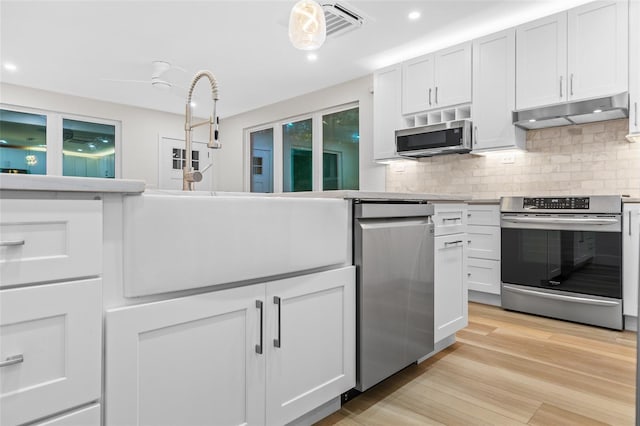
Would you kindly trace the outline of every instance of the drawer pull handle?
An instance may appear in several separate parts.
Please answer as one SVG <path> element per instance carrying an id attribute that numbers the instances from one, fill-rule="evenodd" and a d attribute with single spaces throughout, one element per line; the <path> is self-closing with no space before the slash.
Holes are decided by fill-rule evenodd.
<path id="1" fill-rule="evenodd" d="M 274 296 L 273 301 L 273 303 L 277 305 L 277 309 L 278 311 L 277 313 L 278 321 L 277 338 L 273 340 L 274 347 L 279 348 L 281 348 L 281 308 L 282 310 L 281 303 L 281 298 L 276 296 Z"/>
<path id="2" fill-rule="evenodd" d="M 444 245 L 447 246 L 461 243 L 464 241 L 460 240 L 456 240 L 456 241 L 445 242 Z"/>
<path id="3" fill-rule="evenodd" d="M 456 218 L 443 218 L 443 221 L 457 221 L 462 219 L 458 217 Z"/>
<path id="4" fill-rule="evenodd" d="M 0 247 L 17 246 L 21 246 L 25 244 L 25 240 L 14 240 L 12 241 L 0 241 Z"/>
<path id="5" fill-rule="evenodd" d="M 20 355 L 16 355 L 8 357 L 3 361 L 0 361 L 0 368 L 16 364 L 22 363 L 24 360 L 24 358 L 22 354 L 18 354 Z"/>

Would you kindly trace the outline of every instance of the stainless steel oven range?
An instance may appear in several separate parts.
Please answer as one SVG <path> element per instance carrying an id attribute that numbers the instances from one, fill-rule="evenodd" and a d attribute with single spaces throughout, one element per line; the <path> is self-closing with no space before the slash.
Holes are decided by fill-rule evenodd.
<path id="1" fill-rule="evenodd" d="M 621 330 L 623 326 L 622 301 L 622 201 L 620 196 L 581 196 L 577 197 L 504 197 L 501 201 L 501 254 L 502 308 Z"/>

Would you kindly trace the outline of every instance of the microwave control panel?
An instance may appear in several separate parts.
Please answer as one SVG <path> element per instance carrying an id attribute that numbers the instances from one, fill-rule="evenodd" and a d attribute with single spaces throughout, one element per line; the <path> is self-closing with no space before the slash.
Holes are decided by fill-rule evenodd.
<path id="1" fill-rule="evenodd" d="M 580 209 L 589 210 L 589 197 L 543 197 L 529 198 L 525 197 L 523 203 L 523 208 L 534 209 Z"/>

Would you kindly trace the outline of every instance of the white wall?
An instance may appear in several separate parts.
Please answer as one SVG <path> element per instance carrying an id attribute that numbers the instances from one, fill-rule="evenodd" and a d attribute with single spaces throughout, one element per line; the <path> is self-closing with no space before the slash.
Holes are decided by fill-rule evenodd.
<path id="1" fill-rule="evenodd" d="M 129 179 L 138 179 L 146 181 L 148 187 L 158 187 L 158 145 L 159 135 L 179 139 L 184 139 L 184 116 L 147 109 L 106 102 L 1 83 L 0 88 L 0 100 L 3 104 L 65 113 L 82 116 L 113 120 L 122 122 L 121 130 L 122 152 L 121 151 L 122 178 Z M 193 139 L 206 141 L 208 137 L 207 133 L 201 134 L 196 132 Z"/>
<path id="2" fill-rule="evenodd" d="M 385 166 L 373 162 L 372 142 L 373 136 L 373 96 L 371 92 L 373 85 L 372 74 L 364 77 L 294 98 L 221 120 L 220 129 L 223 148 L 214 154 L 214 165 L 218 166 L 214 172 L 214 186 L 216 190 L 231 191 L 243 191 L 244 169 L 247 165 L 244 149 L 244 129 L 256 126 L 357 101 L 359 105 L 360 145 L 359 159 L 360 163 L 360 190 L 385 191 Z"/>
<path id="3" fill-rule="evenodd" d="M 246 160 L 244 153 L 244 129 L 266 123 L 357 101 L 359 105 L 360 139 L 360 190 L 385 191 L 385 166 L 372 162 L 373 114 L 372 75 L 364 77 L 234 116 L 221 119 L 220 126 L 222 149 L 213 151 L 213 173 L 204 178 L 214 178 L 213 186 L 216 191 L 243 191 Z M 184 116 L 179 115 L 35 89 L 0 83 L 0 102 L 4 104 L 59 112 L 83 116 L 114 120 L 122 122 L 122 174 L 121 178 L 145 180 L 150 188 L 158 186 L 158 145 L 159 135 L 177 139 L 184 139 Z M 194 140 L 205 141 L 209 138 L 205 128 L 194 131 Z"/>

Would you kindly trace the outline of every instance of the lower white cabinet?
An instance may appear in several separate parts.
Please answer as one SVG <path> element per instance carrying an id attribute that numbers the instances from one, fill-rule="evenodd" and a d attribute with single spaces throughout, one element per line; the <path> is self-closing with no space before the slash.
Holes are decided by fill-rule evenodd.
<path id="1" fill-rule="evenodd" d="M 435 254 L 434 263 L 434 339 L 436 343 L 468 325 L 468 295 L 466 271 L 466 234 L 460 233 L 449 235 L 434 237 Z"/>
<path id="2" fill-rule="evenodd" d="M 42 285 L 0 291 L 0 385 L 0 424 L 7 426 L 22 424 L 52 415 L 99 399 L 101 394 L 101 352 L 102 332 L 101 319 L 102 303 L 100 278 L 66 283 Z"/>
<path id="3" fill-rule="evenodd" d="M 487 259 L 468 257 L 467 261 L 468 277 L 468 289 L 485 293 L 500 295 L 501 291 L 500 284 L 501 264 L 499 260 Z"/>
<path id="4" fill-rule="evenodd" d="M 498 295 L 501 293 L 501 252 L 500 206 L 496 204 L 473 204 L 468 206 L 468 246 L 467 273 L 469 290 Z"/>
<path id="5" fill-rule="evenodd" d="M 353 266 L 341 269 L 158 302 L 116 309 L 106 312 L 106 376 L 105 421 L 107 425 L 286 424 L 355 386 L 355 274 Z"/>
<path id="6" fill-rule="evenodd" d="M 623 314 L 636 317 L 638 314 L 638 289 L 640 278 L 640 203 L 625 203 L 623 209 L 623 310 Z"/>

